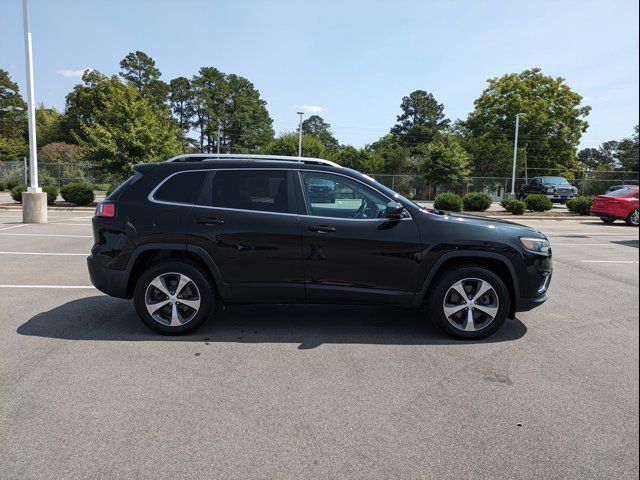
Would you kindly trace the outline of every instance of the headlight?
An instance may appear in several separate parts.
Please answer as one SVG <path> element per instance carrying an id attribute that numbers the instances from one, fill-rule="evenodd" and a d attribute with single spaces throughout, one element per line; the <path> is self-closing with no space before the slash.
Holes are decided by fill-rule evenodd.
<path id="1" fill-rule="evenodd" d="M 549 187 L 546 189 L 547 193 L 555 193 L 556 189 L 552 187 Z"/>
<path id="2" fill-rule="evenodd" d="M 544 239 L 536 238 L 519 238 L 520 241 L 524 248 L 532 252 L 545 254 L 549 252 L 550 248 L 550 244 L 548 240 Z"/>

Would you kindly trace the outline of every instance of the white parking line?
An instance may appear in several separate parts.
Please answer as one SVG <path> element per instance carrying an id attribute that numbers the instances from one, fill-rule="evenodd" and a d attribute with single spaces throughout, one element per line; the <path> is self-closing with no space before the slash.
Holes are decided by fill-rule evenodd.
<path id="1" fill-rule="evenodd" d="M 35 288 L 48 289 L 95 289 L 95 286 L 84 286 L 62 285 L 0 285 L 0 288 L 30 288 L 37 289 Z"/>
<path id="2" fill-rule="evenodd" d="M 640 264 L 640 261 L 615 260 L 583 260 L 580 262 L 585 263 L 606 263 L 625 264 Z"/>
<path id="3" fill-rule="evenodd" d="M 551 242 L 551 246 L 605 246 L 624 246 L 614 243 L 559 243 Z"/>
<path id="4" fill-rule="evenodd" d="M 47 237 L 55 237 L 78 238 L 92 238 L 92 235 L 77 235 L 55 234 L 49 234 L 27 233 L 0 233 L 0 236 L 24 236 Z"/>
<path id="5" fill-rule="evenodd" d="M 24 227 L 29 225 L 31 224 L 17 224 L 19 225 L 15 225 L 7 227 L 0 228 L 0 232 L 2 230 L 6 230 L 11 229 Z"/>
<path id="6" fill-rule="evenodd" d="M 5 251 L 0 251 L 0 254 L 11 255 L 38 255 L 61 256 L 88 256 L 88 252 L 86 253 L 69 253 L 35 252 L 27 252 Z"/>

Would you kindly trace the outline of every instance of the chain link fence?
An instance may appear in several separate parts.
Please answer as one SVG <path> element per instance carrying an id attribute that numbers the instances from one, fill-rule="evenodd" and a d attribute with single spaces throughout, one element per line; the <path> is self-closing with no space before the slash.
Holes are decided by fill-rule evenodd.
<path id="1" fill-rule="evenodd" d="M 376 180 L 403 195 L 416 200 L 433 200 L 439 192 L 452 192 L 462 195 L 472 192 L 483 192 L 491 196 L 494 201 L 499 201 L 511 192 L 511 178 L 503 177 L 470 177 L 465 183 L 451 184 L 441 184 L 430 181 L 423 176 L 415 175 L 369 174 Z M 91 183 L 96 190 L 106 190 L 114 179 L 107 175 L 101 174 L 99 169 L 92 162 L 74 163 L 38 162 L 40 184 L 52 184 L 60 187 L 66 183 L 79 181 Z M 621 184 L 638 184 L 638 172 L 576 172 L 576 179 L 572 183 L 578 188 L 581 195 L 595 195 L 603 193 L 611 186 Z M 27 184 L 28 174 L 28 162 L 21 160 L 16 161 L 0 161 L 0 182 L 14 181 Z M 521 186 L 528 181 L 524 178 L 517 178 L 514 191 L 518 192 Z"/>

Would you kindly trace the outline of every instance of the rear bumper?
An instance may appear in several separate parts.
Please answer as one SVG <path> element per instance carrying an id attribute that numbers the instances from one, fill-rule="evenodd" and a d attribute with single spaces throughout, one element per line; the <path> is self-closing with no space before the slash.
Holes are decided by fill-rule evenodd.
<path id="1" fill-rule="evenodd" d="M 626 217 L 624 216 L 617 215 L 610 212 L 594 211 L 590 211 L 590 215 L 602 218 L 617 219 L 626 219 Z"/>
<path id="2" fill-rule="evenodd" d="M 122 298 L 131 298 L 127 293 L 127 289 L 129 274 L 129 270 L 116 270 L 104 267 L 97 261 L 92 254 L 87 259 L 87 264 L 91 282 L 97 289 L 110 296 Z"/>

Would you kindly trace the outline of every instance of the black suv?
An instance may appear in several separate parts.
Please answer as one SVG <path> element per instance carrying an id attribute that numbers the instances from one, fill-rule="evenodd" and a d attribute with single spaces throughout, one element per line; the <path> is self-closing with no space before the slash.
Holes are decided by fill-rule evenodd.
<path id="1" fill-rule="evenodd" d="M 578 189 L 570 184 L 566 178 L 554 176 L 546 176 L 542 177 L 536 177 L 532 179 L 530 183 L 523 185 L 518 196 L 521 201 L 529 194 L 541 194 L 546 196 L 550 199 L 555 202 L 565 203 L 569 199 L 574 198 L 578 196 Z"/>
<path id="2" fill-rule="evenodd" d="M 455 337 L 475 339 L 490 335 L 517 312 L 529 310 L 545 302 L 552 272 L 551 251 L 547 238 L 535 229 L 507 222 L 424 209 L 365 175 L 324 160 L 287 157 L 191 154 L 178 156 L 163 163 L 135 165 L 134 175 L 98 205 L 93 221 L 94 245 L 87 261 L 92 283 L 100 290 L 114 297 L 133 298 L 139 317 L 153 330 L 166 334 L 182 334 L 193 331 L 214 314 L 214 304 L 283 302 L 388 304 L 409 307 L 427 306 L 426 312 L 444 331 Z M 318 195 L 318 185 L 324 186 L 331 195 Z"/>

